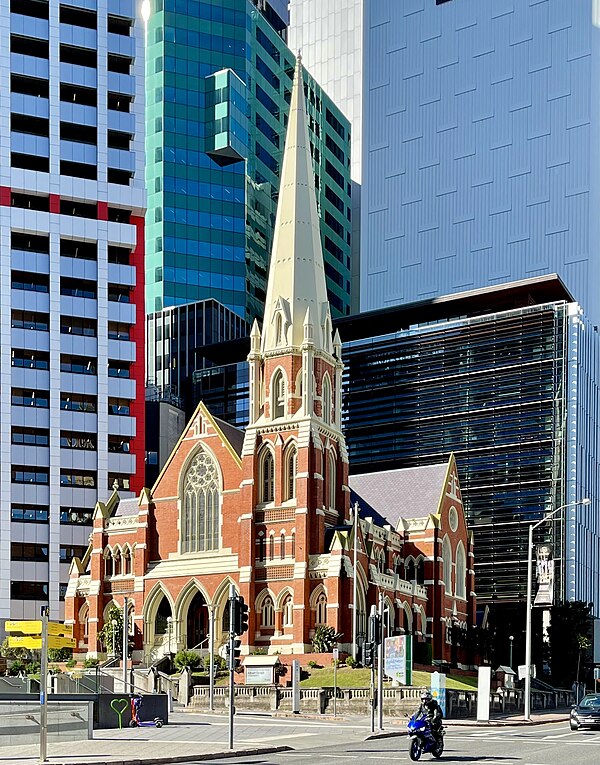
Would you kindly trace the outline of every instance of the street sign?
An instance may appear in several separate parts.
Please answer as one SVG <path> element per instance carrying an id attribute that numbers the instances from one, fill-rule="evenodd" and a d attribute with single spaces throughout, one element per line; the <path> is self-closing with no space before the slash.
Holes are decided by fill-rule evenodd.
<path id="1" fill-rule="evenodd" d="M 31 620 L 21 621 L 7 620 L 5 623 L 5 632 L 19 632 L 28 635 L 41 635 L 42 631 L 42 620 Z M 48 632 L 49 636 L 59 636 L 72 637 L 73 631 L 73 625 L 67 625 L 57 622 L 48 622 Z"/>
<path id="2" fill-rule="evenodd" d="M 49 636 L 62 636 L 72 638 L 73 632 L 73 625 L 67 625 L 57 622 L 48 622 L 48 632 Z"/>
<path id="3" fill-rule="evenodd" d="M 19 648 L 35 650 L 41 650 L 42 646 L 42 636 L 8 636 L 8 646 L 11 648 Z"/>
<path id="4" fill-rule="evenodd" d="M 10 648 L 21 648 L 33 650 L 41 650 L 42 646 L 42 637 L 34 635 L 18 636 L 11 635 L 8 639 Z M 76 648 L 76 642 L 73 638 L 58 636 L 48 636 L 48 648 L 56 649 L 67 648 Z"/>
<path id="5" fill-rule="evenodd" d="M 34 634 L 41 635 L 42 631 L 42 621 L 40 620 L 17 621 L 7 620 L 5 623 L 5 632 L 19 632 L 30 635 Z"/>
<path id="6" fill-rule="evenodd" d="M 74 638 L 61 636 L 49 635 L 48 640 L 48 647 L 52 649 L 71 648 L 76 648 L 76 641 Z"/>

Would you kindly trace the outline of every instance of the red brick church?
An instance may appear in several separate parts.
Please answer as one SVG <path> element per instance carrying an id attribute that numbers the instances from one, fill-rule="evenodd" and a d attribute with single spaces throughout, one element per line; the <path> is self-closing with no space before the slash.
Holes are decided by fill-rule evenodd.
<path id="1" fill-rule="evenodd" d="M 217 419 L 200 403 L 151 491 L 144 489 L 138 499 L 121 499 L 117 492 L 95 509 L 90 546 L 84 558 L 73 560 L 66 600 L 66 620 L 73 623 L 79 651 L 94 656 L 104 651 L 97 638 L 112 602 L 122 607 L 124 596 L 130 599 L 135 658 L 146 664 L 183 648 L 207 649 L 211 623 L 216 645 L 221 645 L 228 627 L 227 599 L 231 582 L 250 606 L 249 630 L 244 636 L 243 654 L 259 649 L 286 654 L 310 653 L 312 636 L 319 625 L 330 625 L 341 634 L 340 648 L 351 651 L 354 607 L 357 611 L 357 643 L 363 642 L 368 612 L 382 591 L 388 611 L 388 634 L 412 633 L 423 655 L 460 664 L 468 661 L 458 636 L 475 622 L 475 605 L 472 540 L 465 523 L 456 466 L 452 456 L 446 464 L 349 478 L 348 456 L 341 426 L 342 380 L 341 340 L 337 331 L 334 337 L 327 294 L 300 64 L 298 60 L 293 87 L 263 325 L 254 324 L 251 335 L 249 425 L 243 432 Z M 354 524 L 350 505 L 359 505 L 359 524 Z M 354 563 L 354 531 L 358 528 L 356 569 Z M 357 577 L 357 598 L 353 601 L 353 579 Z"/>

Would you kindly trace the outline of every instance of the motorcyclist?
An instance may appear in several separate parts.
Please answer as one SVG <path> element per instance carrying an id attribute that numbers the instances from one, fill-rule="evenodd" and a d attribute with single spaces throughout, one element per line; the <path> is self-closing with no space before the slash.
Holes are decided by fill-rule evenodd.
<path id="1" fill-rule="evenodd" d="M 422 714 L 427 718 L 433 735 L 438 738 L 441 730 L 443 717 L 442 711 L 438 702 L 433 697 L 429 691 L 423 691 L 420 696 L 421 701 L 421 705 L 418 712 Z"/>

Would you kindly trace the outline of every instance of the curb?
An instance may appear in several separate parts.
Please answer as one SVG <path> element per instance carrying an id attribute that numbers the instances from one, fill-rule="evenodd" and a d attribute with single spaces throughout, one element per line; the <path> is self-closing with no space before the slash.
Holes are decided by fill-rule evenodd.
<path id="1" fill-rule="evenodd" d="M 162 757 L 142 759 L 111 760 L 101 761 L 93 760 L 94 765 L 168 765 L 175 763 L 206 761 L 239 757 L 248 757 L 258 755 L 292 751 L 292 746 L 280 746 L 264 747 L 228 750 L 221 752 L 200 753 L 169 757 Z M 82 761 L 61 761 L 59 757 L 50 759 L 51 765 L 90 765 L 90 760 Z"/>

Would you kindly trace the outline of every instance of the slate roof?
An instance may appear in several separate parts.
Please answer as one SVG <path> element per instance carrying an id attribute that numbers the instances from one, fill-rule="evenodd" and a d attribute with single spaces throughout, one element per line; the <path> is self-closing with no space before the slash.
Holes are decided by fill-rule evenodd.
<path id="1" fill-rule="evenodd" d="M 112 517 L 124 517 L 137 515 L 139 510 L 139 497 L 133 497 L 131 498 L 120 498 L 116 509 L 112 515 Z"/>
<path id="2" fill-rule="evenodd" d="M 448 467 L 448 462 L 439 464 L 378 472 L 350 476 L 351 502 L 359 501 L 361 517 L 373 517 L 376 522 L 389 524 L 396 529 L 400 518 L 408 519 L 421 518 L 437 512 Z"/>
<path id="3" fill-rule="evenodd" d="M 227 439 L 236 453 L 241 456 L 244 439 L 244 432 L 236 427 L 218 418 L 213 416 L 214 421 Z"/>

